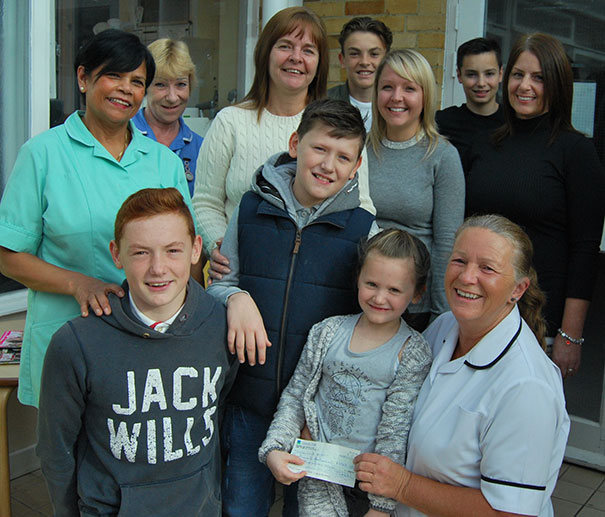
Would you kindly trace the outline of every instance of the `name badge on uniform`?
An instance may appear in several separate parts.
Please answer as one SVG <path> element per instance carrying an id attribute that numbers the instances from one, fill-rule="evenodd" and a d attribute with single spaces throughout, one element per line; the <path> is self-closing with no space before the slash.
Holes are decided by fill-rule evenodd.
<path id="1" fill-rule="evenodd" d="M 185 173 L 187 181 L 193 181 L 194 177 L 193 173 L 191 172 L 190 165 L 190 159 L 184 158 L 186 159 L 183 159 Z"/>

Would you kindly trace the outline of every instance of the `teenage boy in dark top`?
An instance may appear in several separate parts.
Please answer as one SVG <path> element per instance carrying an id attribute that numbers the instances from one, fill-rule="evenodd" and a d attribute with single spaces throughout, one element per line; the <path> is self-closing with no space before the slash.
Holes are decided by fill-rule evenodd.
<path id="1" fill-rule="evenodd" d="M 179 192 L 175 188 L 142 190 L 130 196 L 119 210 L 115 225 L 115 240 L 111 242 L 110 249 L 115 265 L 125 271 L 124 298 L 109 295 L 112 311 L 110 316 L 78 318 L 67 323 L 53 336 L 45 358 L 40 396 L 38 453 L 56 516 L 118 515 L 123 516 L 221 516 L 220 459 L 217 424 L 219 402 L 231 386 L 237 367 L 226 346 L 226 310 L 190 278 L 190 269 L 200 256 L 202 247 L 201 236 L 196 236 L 192 217 Z"/>
<path id="2" fill-rule="evenodd" d="M 466 42 L 459 47 L 457 53 L 457 77 L 464 90 L 466 98 L 466 103 L 459 106 L 453 106 L 435 113 L 439 132 L 446 137 L 456 146 L 463 161 L 466 151 L 478 133 L 490 132 L 502 125 L 504 121 L 501 109 L 496 98 L 502 77 L 502 61 L 500 47 L 495 40 L 484 38 L 477 38 Z"/>
<path id="3" fill-rule="evenodd" d="M 392 32 L 383 22 L 367 17 L 357 17 L 352 19 L 343 26 L 339 38 L 341 50 L 338 56 L 342 68 L 346 69 L 347 77 L 347 82 L 329 89 L 327 94 L 329 98 L 346 101 L 357 107 L 360 111 L 364 120 L 366 131 L 370 131 L 372 116 L 372 96 L 376 70 L 383 57 L 390 49 L 392 42 Z"/>

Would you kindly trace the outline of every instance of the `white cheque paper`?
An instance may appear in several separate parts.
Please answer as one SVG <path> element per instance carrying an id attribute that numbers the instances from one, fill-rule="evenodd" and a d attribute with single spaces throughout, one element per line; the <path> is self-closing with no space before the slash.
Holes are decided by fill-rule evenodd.
<path id="1" fill-rule="evenodd" d="M 299 457 L 306 462 L 302 465 L 288 464 L 288 468 L 295 473 L 306 471 L 307 476 L 318 479 L 351 487 L 355 485 L 355 474 L 353 460 L 360 452 L 360 451 L 333 444 L 297 439 L 291 453 Z"/>

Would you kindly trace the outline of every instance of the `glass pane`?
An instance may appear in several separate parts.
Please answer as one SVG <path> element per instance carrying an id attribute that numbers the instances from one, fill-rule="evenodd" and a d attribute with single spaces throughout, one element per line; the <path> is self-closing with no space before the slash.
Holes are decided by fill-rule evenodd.
<path id="1" fill-rule="evenodd" d="M 20 147 L 27 139 L 29 122 L 28 107 L 28 95 L 29 61 L 26 50 L 29 44 L 28 37 L 29 11 L 26 3 L 16 0 L 0 2 L 0 85 L 2 93 L 0 97 L 0 115 L 2 121 L 0 125 L 0 194 L 2 193 L 11 171 Z M 0 274 L 0 293 L 11 291 L 24 288 L 21 284 Z"/>
<path id="2" fill-rule="evenodd" d="M 185 116 L 213 118 L 218 109 L 243 97 L 242 93 L 237 91 L 238 77 L 238 63 L 241 58 L 238 54 L 239 42 L 244 36 L 239 34 L 240 0 L 56 0 L 57 65 L 56 69 L 57 99 L 51 100 L 52 125 L 60 124 L 72 111 L 80 108 L 80 96 L 76 86 L 73 63 L 78 48 L 97 32 L 109 27 L 119 28 L 135 33 L 146 44 L 163 37 L 183 40 L 188 44 L 192 58 L 197 68 L 197 84 L 192 91 Z"/>
<path id="3" fill-rule="evenodd" d="M 0 115 L 2 121 L 0 125 L 0 194 L 2 193 L 13 166 L 19 148 L 27 139 L 29 128 L 29 112 L 28 107 L 29 85 L 29 57 L 26 51 L 29 45 L 29 10 L 27 5 L 16 0 L 0 2 L 0 85 L 2 93 L 0 97 Z"/>
<path id="4" fill-rule="evenodd" d="M 554 35 L 562 41 L 572 62 L 575 81 L 594 84 L 596 95 L 592 124 L 581 128 L 593 141 L 602 162 L 605 162 L 605 40 L 602 36 L 603 20 L 605 16 L 605 2 L 595 2 L 588 0 L 488 0 L 488 16 L 486 34 L 500 41 L 505 61 L 513 43 L 520 34 L 535 32 L 544 32 Z"/>

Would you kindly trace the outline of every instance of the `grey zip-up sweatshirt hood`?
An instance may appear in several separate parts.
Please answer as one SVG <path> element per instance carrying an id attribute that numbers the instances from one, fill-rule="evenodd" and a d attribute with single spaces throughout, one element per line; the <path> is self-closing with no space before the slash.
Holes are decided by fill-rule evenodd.
<path id="1" fill-rule="evenodd" d="M 296 220 L 295 214 L 292 213 L 299 204 L 295 198 L 291 187 L 296 175 L 296 159 L 291 157 L 287 152 L 274 154 L 260 167 L 255 171 L 252 181 L 251 190 L 273 205 L 288 212 Z M 351 209 L 359 207 L 359 185 L 357 176 L 350 180 L 333 196 L 325 200 L 319 205 L 309 222 L 320 216 Z"/>

